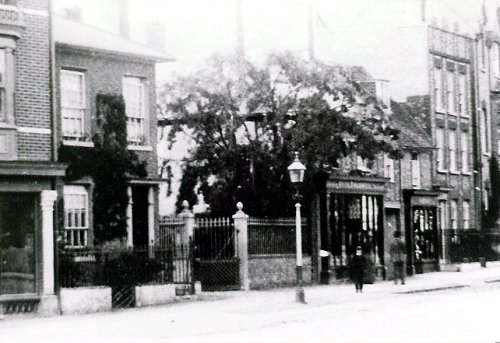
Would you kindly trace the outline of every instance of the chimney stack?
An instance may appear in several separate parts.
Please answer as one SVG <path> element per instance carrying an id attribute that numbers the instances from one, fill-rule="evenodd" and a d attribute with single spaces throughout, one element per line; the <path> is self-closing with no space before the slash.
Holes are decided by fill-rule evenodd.
<path id="1" fill-rule="evenodd" d="M 165 52 L 165 29 L 162 23 L 158 21 L 149 21 L 145 23 L 145 44 L 150 47 L 158 51 Z"/>
<path id="2" fill-rule="evenodd" d="M 123 37 L 124 38 L 130 38 L 129 17 L 129 1 L 127 0 L 118 0 L 119 25 L 119 35 Z"/>

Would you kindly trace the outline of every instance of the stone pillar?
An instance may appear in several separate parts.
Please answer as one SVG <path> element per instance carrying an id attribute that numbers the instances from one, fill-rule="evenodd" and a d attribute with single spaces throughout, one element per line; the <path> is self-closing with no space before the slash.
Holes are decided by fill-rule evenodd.
<path id="1" fill-rule="evenodd" d="M 189 204 L 187 200 L 184 200 L 182 204 L 183 208 L 182 212 L 178 216 L 184 218 L 184 222 L 185 224 L 182 232 L 181 233 L 181 244 L 189 244 L 190 239 L 192 239 L 194 230 L 195 222 L 195 217 L 193 213 L 189 210 Z"/>
<path id="2" fill-rule="evenodd" d="M 234 221 L 234 225 L 237 235 L 237 241 L 238 251 L 240 262 L 240 266 L 239 270 L 241 290 L 248 291 L 250 290 L 249 270 L 248 261 L 248 220 L 249 216 L 242 211 L 244 205 L 239 201 L 236 206 L 238 210 L 232 217 Z"/>
<path id="3" fill-rule="evenodd" d="M 132 247 L 133 245 L 133 211 L 132 213 L 133 205 L 132 190 L 131 186 L 128 186 L 127 189 L 128 198 L 129 198 L 127 207 L 126 211 L 127 219 L 127 246 Z"/>
<path id="4" fill-rule="evenodd" d="M 148 190 L 148 230 L 149 246 L 154 245 L 155 241 L 155 213 L 154 209 L 155 209 L 154 187 L 150 187 Z"/>
<path id="5" fill-rule="evenodd" d="M 49 295 L 54 294 L 54 217 L 54 204 L 57 197 L 57 192 L 53 190 L 46 190 L 41 192 L 42 229 L 43 275 L 43 295 Z"/>

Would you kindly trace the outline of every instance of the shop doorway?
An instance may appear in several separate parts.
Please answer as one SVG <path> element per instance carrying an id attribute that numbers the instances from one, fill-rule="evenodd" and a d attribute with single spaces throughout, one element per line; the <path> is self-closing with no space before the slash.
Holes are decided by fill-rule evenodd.
<path id="1" fill-rule="evenodd" d="M 132 186 L 132 199 L 133 203 L 132 212 L 132 220 L 133 230 L 132 234 L 133 242 L 133 246 L 138 247 L 146 247 L 149 243 L 149 236 L 148 229 L 149 225 L 148 212 L 148 196 L 149 186 Z"/>

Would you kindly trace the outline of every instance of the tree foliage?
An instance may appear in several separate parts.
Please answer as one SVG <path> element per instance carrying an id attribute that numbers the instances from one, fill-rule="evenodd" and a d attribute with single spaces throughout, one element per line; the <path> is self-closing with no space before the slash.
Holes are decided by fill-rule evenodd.
<path id="1" fill-rule="evenodd" d="M 60 160 L 69 164 L 66 174 L 66 181 L 70 182 L 87 176 L 91 177 L 94 183 L 93 201 L 94 235 L 97 244 L 126 237 L 127 232 L 126 213 L 128 202 L 127 188 L 129 179 L 133 177 L 146 177 L 146 162 L 140 162 L 136 153 L 127 149 L 127 135 L 125 105 L 122 97 L 117 95 L 98 94 L 96 98 L 97 115 L 95 133 L 92 138 L 95 148 L 75 147 L 64 145 L 60 147 Z"/>
<path id="2" fill-rule="evenodd" d="M 213 57 L 206 62 L 203 69 L 186 77 L 179 76 L 163 87 L 160 106 L 164 116 L 170 118 L 169 143 L 174 144 L 181 131 L 196 143 L 185 162 L 184 173 L 179 200 L 186 196 L 192 197 L 192 185 L 197 184 L 203 192 L 213 211 L 220 215 L 234 212 L 235 201 L 243 201 L 247 214 L 272 216 L 289 215 L 294 212 L 287 172 L 294 151 L 299 151 L 301 160 L 308 168 L 305 195 L 313 191 L 311 179 L 319 173 L 339 171 L 339 161 L 355 152 L 365 158 L 373 158 L 379 151 L 396 152 L 397 131 L 392 128 L 382 105 L 360 85 L 360 81 L 367 81 L 369 77 L 362 68 L 328 65 L 317 61 L 313 62 L 306 61 L 289 54 L 273 54 L 263 64 L 258 65 L 235 58 Z"/>

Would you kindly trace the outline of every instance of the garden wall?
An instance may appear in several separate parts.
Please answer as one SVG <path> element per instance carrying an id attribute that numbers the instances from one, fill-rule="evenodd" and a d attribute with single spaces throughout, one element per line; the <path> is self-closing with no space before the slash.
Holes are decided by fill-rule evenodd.
<path id="1" fill-rule="evenodd" d="M 295 254 L 283 254 L 281 255 L 250 255 L 248 263 L 249 265 L 249 269 L 250 289 L 256 289 L 269 288 L 283 286 L 293 286 L 296 282 L 296 261 Z M 303 256 L 303 278 L 304 284 L 311 284 L 311 260 L 310 256 Z"/>

